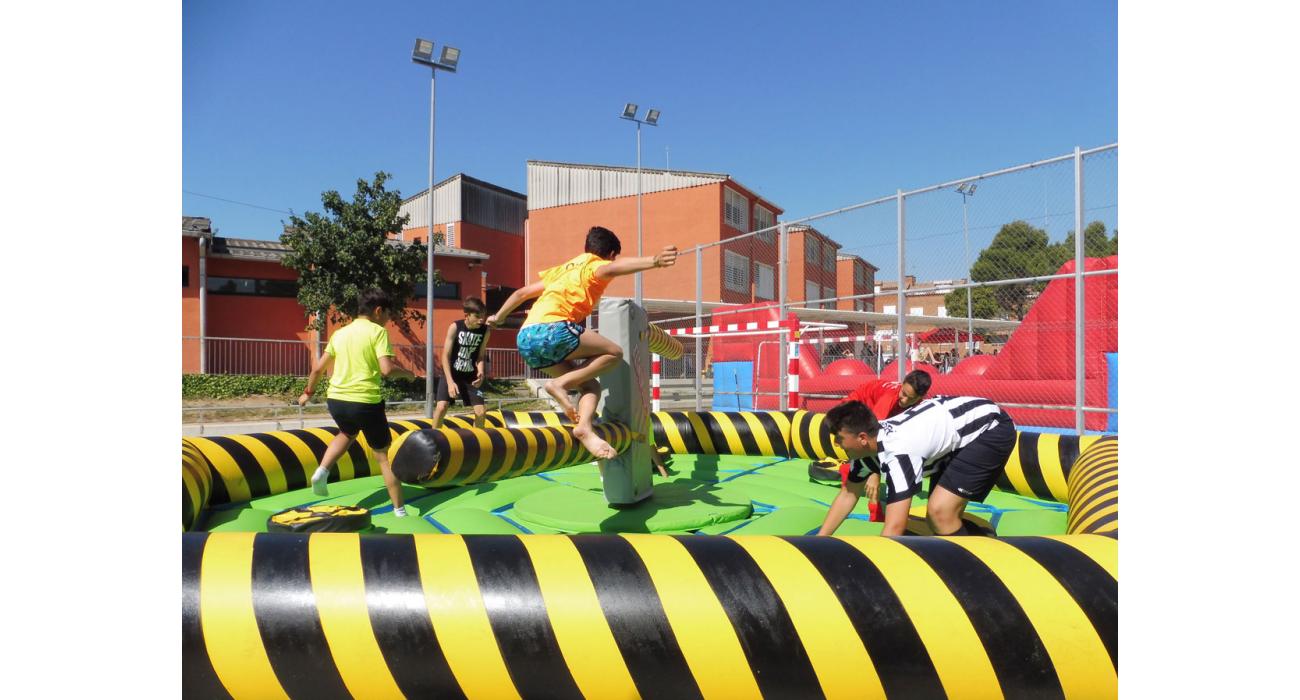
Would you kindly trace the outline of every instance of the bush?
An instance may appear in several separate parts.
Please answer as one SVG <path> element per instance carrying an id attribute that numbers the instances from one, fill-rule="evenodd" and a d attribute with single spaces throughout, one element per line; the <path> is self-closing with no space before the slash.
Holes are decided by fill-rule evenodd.
<path id="1" fill-rule="evenodd" d="M 306 378 L 280 375 L 231 375 L 209 374 L 182 374 L 182 399 L 227 399 L 261 395 L 279 396 L 289 400 L 296 399 L 306 386 Z M 425 378 L 405 378 L 397 379 L 385 378 L 383 382 L 383 397 L 385 401 L 420 400 L 424 398 Z M 483 392 L 491 394 L 509 393 L 514 387 L 515 381 L 490 378 L 482 386 Z M 317 387 L 316 397 L 323 399 L 329 378 L 323 377 Z"/>
<path id="2" fill-rule="evenodd" d="M 183 374 L 182 379 L 182 399 L 226 399 L 260 395 L 280 396 L 290 400 L 300 395 L 306 384 L 306 378 L 280 375 L 245 375 Z M 421 378 L 387 379 L 383 380 L 383 399 L 388 401 L 424 398 L 425 379 Z M 329 380 L 325 376 L 317 386 L 317 396 L 322 397 Z"/>

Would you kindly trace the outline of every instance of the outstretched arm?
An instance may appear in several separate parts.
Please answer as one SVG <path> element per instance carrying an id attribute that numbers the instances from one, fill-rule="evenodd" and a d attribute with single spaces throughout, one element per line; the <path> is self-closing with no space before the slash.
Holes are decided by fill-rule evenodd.
<path id="1" fill-rule="evenodd" d="M 847 517 L 858 502 L 864 491 L 864 482 L 850 482 L 842 486 L 840 492 L 832 503 L 825 519 L 817 535 L 832 535 Z"/>
<path id="2" fill-rule="evenodd" d="M 297 402 L 300 406 L 305 406 L 316 391 L 317 385 L 321 376 L 332 367 L 334 356 L 328 353 L 322 353 L 309 374 L 304 391 L 300 396 Z"/>
<path id="3" fill-rule="evenodd" d="M 667 246 L 658 254 L 651 257 L 639 257 L 622 259 L 600 267 L 595 272 L 596 277 L 600 279 L 611 279 L 618 276 L 631 274 L 655 268 L 668 267 L 675 264 L 678 254 L 677 248 L 673 246 Z"/>
<path id="4" fill-rule="evenodd" d="M 499 327 L 511 313 L 521 304 L 528 300 L 540 296 L 546 287 L 543 282 L 539 281 L 517 290 L 510 295 L 497 312 L 486 319 L 486 323 L 492 327 Z"/>

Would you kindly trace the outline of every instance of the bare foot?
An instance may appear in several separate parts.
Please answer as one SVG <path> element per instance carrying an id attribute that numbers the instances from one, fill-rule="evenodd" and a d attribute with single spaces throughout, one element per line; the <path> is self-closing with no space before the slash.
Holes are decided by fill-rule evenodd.
<path id="1" fill-rule="evenodd" d="M 573 432 L 575 438 L 579 440 L 588 451 L 597 459 L 605 460 L 615 458 L 618 454 L 609 444 L 598 436 L 594 430 L 575 428 Z"/>
<path id="2" fill-rule="evenodd" d="M 571 421 L 577 423 L 577 412 L 568 397 L 568 392 L 559 384 L 557 380 L 553 379 L 546 382 L 544 386 L 545 391 L 559 404 L 561 411 L 565 413 Z"/>

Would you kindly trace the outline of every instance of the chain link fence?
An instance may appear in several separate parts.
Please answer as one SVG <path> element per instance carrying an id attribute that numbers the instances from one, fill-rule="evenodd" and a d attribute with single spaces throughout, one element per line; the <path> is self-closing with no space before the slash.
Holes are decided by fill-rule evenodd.
<path id="1" fill-rule="evenodd" d="M 684 357 L 660 363 L 664 409 L 827 409 L 864 381 L 878 377 L 895 381 L 916 366 L 933 372 L 935 393 L 982 395 L 1010 409 L 1018 424 L 1076 431 L 1117 429 L 1115 384 L 1118 362 L 1118 146 L 1113 144 L 884 196 L 809 216 L 777 222 L 773 208 L 724 187 L 722 238 L 683 250 L 678 265 L 694 268 L 694 289 L 675 289 L 671 299 L 646 298 L 650 321 L 666 329 L 686 329 Z M 307 374 L 314 353 L 307 342 L 222 338 L 184 338 L 186 367 L 198 353 L 208 373 Z M 542 379 L 513 349 L 487 349 L 491 377 L 511 379 Z M 424 345 L 395 346 L 401 365 L 424 373 Z M 801 341 L 793 346 L 790 330 L 767 325 L 796 317 Z"/>

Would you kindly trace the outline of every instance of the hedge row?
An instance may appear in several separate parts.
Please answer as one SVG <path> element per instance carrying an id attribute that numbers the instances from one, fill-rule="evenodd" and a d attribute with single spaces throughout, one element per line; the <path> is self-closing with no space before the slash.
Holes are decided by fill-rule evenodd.
<path id="1" fill-rule="evenodd" d="M 182 398 L 187 399 L 225 399 L 259 395 L 269 395 L 296 398 L 305 388 L 306 378 L 280 375 L 232 375 L 210 374 L 182 374 Z M 383 396 L 386 401 L 422 399 L 425 393 L 425 378 L 387 378 L 383 379 Z M 508 380 L 489 379 L 482 388 L 486 393 L 504 393 L 511 389 L 512 383 Z M 316 387 L 318 396 L 323 397 L 328 380 L 325 376 Z"/>

